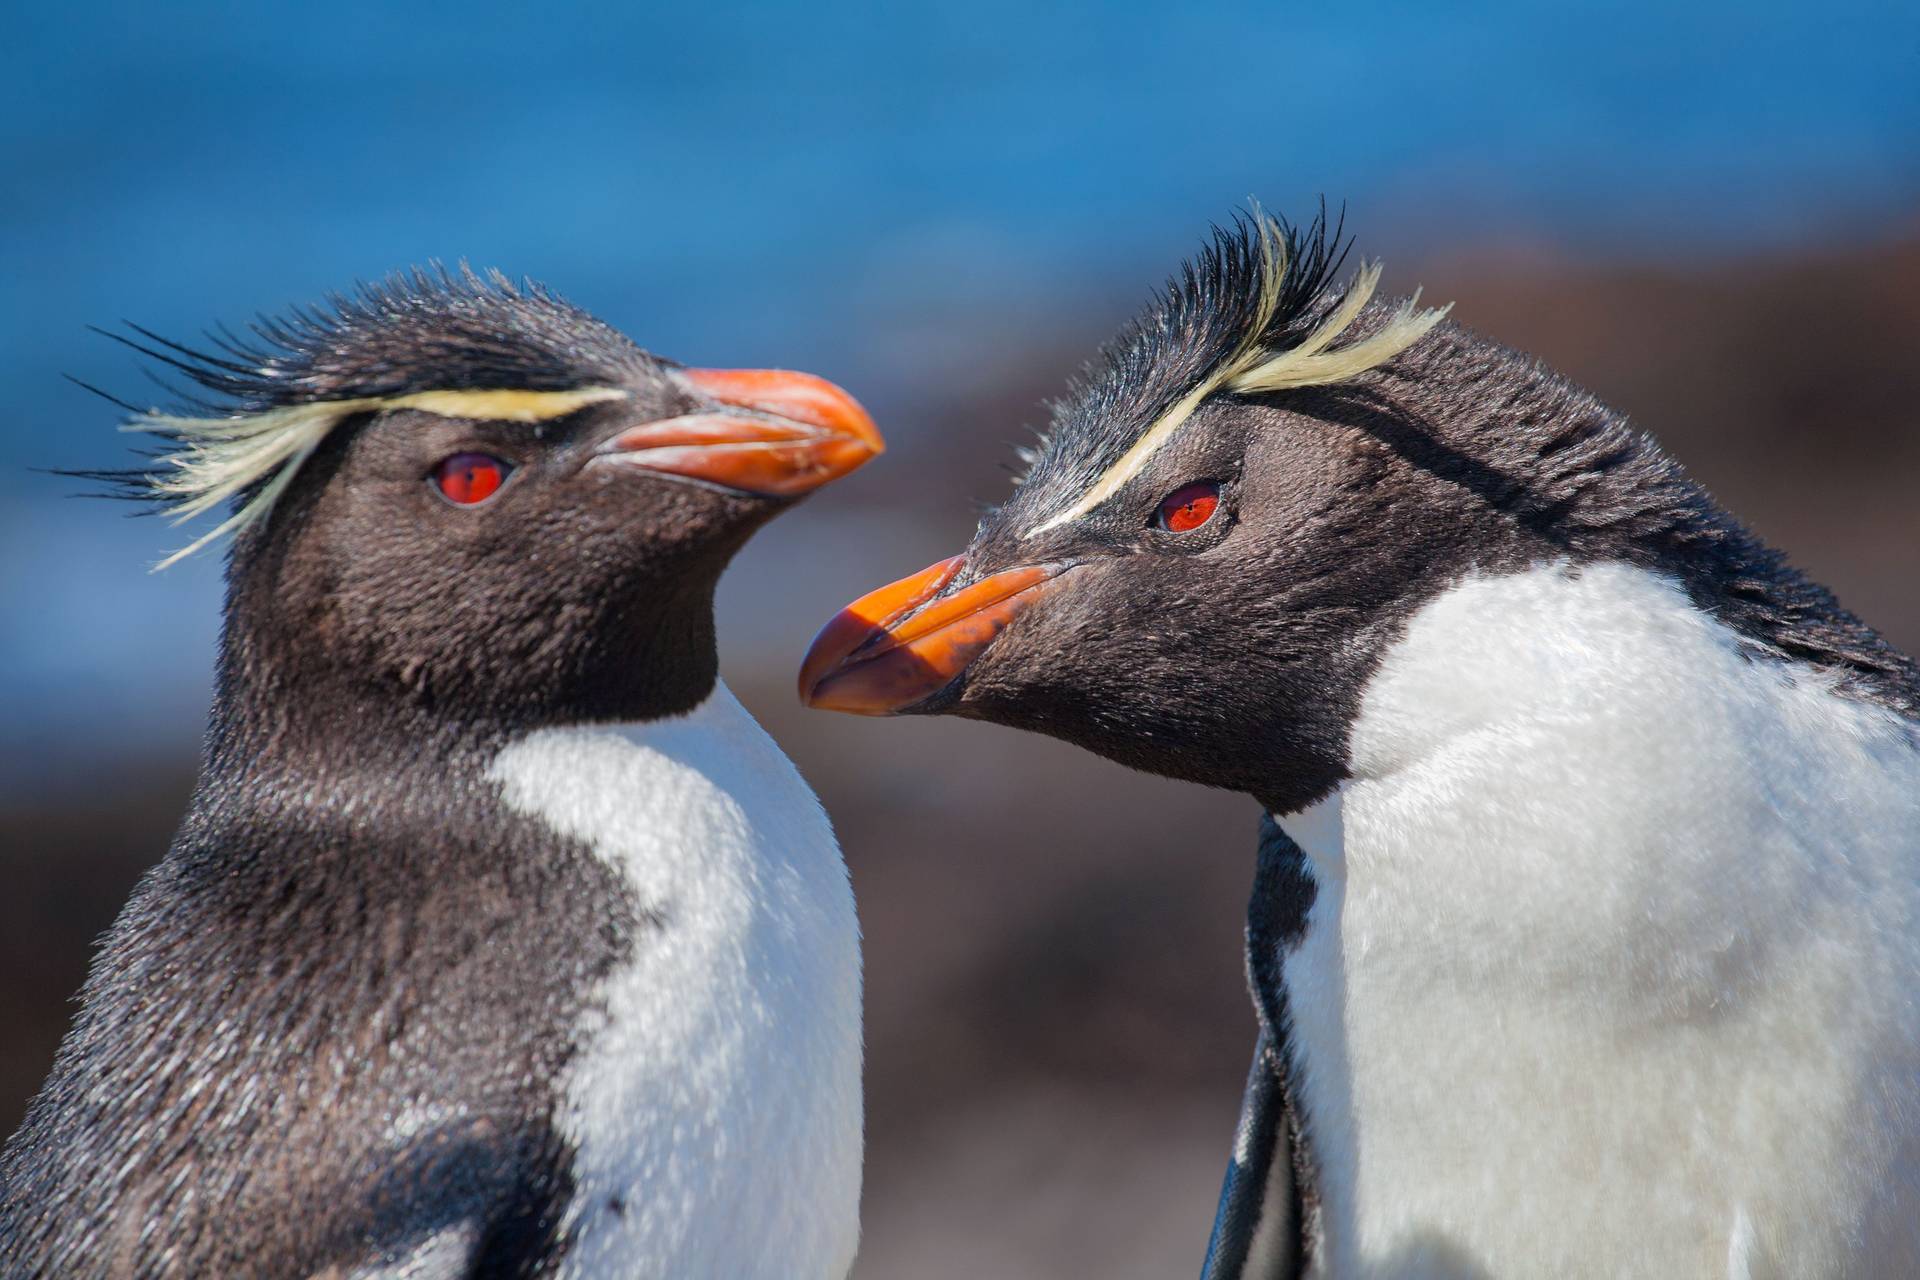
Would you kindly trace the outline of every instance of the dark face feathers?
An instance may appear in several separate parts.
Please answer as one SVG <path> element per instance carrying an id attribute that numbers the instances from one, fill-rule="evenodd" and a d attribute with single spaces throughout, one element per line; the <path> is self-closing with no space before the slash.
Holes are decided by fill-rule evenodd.
<path id="1" fill-rule="evenodd" d="M 648 718 L 690 708 L 712 688 L 715 665 L 711 597 L 723 568 L 749 535 L 786 503 L 599 465 L 597 449 L 632 422 L 672 414 L 676 394 L 664 384 L 633 379 L 634 400 L 590 407 L 553 424 L 485 423 L 403 411 L 330 436 L 268 519 L 239 537 L 231 561 L 227 635 L 222 657 L 222 699 L 247 699 L 246 730 L 300 724 L 310 708 L 377 707 L 406 720 L 408 735 L 448 721 L 481 733 L 582 720 Z M 473 510 L 452 505 L 421 479 L 442 459 L 469 451 L 498 457 L 513 469 L 501 491 Z M 301 730 L 330 741 L 327 724 Z"/>
<path id="2" fill-rule="evenodd" d="M 197 385 L 183 404 L 206 418 L 139 414 L 135 423 L 186 441 L 149 470 L 113 475 L 127 496 L 178 503 L 219 497 L 218 483 L 239 476 L 238 510 L 265 514 L 241 526 L 233 547 L 214 744 L 242 737 L 247 752 L 330 738 L 342 707 L 362 708 L 410 736 L 461 728 L 481 733 L 564 721 L 647 718 L 689 708 L 714 684 L 711 596 L 721 571 L 749 534 L 787 504 L 792 494 L 756 492 L 608 462 L 626 432 L 714 409 L 697 372 L 658 358 L 541 287 L 463 272 L 405 274 L 285 318 L 256 321 L 247 340 L 221 333 L 199 351 L 146 334 L 131 344 Z M 483 504 L 451 504 L 426 480 L 441 461 L 468 452 L 504 463 L 506 483 Z M 257 425 L 263 445 L 284 441 L 286 462 L 262 467 L 219 435 L 234 420 Z M 757 430 L 786 431 L 767 403 L 729 402 Z M 848 414 L 864 416 L 828 384 L 807 379 L 813 409 L 839 395 Z M 776 377 L 746 374 L 749 401 Z M 793 485 L 818 482 L 808 470 Z"/>
<path id="3" fill-rule="evenodd" d="M 957 714 L 1048 733 L 1143 770 L 1253 793 L 1273 812 L 1297 811 L 1345 777 L 1348 734 L 1367 680 L 1414 610 L 1471 571 L 1515 571 L 1540 562 L 1622 560 L 1672 577 L 1745 639 L 1756 658 L 1787 657 L 1839 672 L 1844 690 L 1912 715 L 1920 711 L 1916 667 L 1747 532 L 1621 417 L 1533 360 L 1444 322 L 1386 362 L 1330 384 L 1251 394 L 1212 393 L 1123 486 L 1087 512 L 1059 520 L 1231 346 L 1257 287 L 1258 234 L 1246 224 L 1222 236 L 1119 338 L 1069 399 L 1057 405 L 1042 448 L 1008 502 L 981 521 L 951 591 L 1023 564 L 1070 564 L 943 688 L 903 712 Z M 1319 225 L 1285 235 L 1308 274 L 1275 319 L 1273 345 L 1294 341 L 1343 301 L 1325 278 L 1340 259 Z M 1218 484 L 1221 508 L 1204 527 L 1179 535 L 1154 527 L 1159 502 L 1195 480 Z M 1357 344 L 1405 313 L 1371 303 L 1348 332 Z"/>

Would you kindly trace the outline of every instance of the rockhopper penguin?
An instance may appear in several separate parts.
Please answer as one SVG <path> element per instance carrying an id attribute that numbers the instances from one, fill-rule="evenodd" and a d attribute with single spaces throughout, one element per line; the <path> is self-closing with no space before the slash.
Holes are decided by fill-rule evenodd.
<path id="1" fill-rule="evenodd" d="M 1065 402 L 1011 499 L 985 517 L 965 553 L 858 601 L 824 629 L 801 674 L 812 705 L 860 713 L 956 714 L 1048 733 L 1144 770 L 1250 793 L 1268 811 L 1247 938 L 1262 1033 L 1205 1274 L 1368 1276 L 1920 1276 L 1920 672 L 1749 533 L 1619 416 L 1545 367 L 1407 302 L 1375 303 L 1376 266 L 1337 288 L 1339 236 L 1255 219 L 1219 237 L 1112 347 Z"/>
<path id="2" fill-rule="evenodd" d="M 826 816 L 793 767 L 717 679 L 712 594 L 729 557 L 772 515 L 881 450 L 874 424 L 842 390 L 802 373 L 684 369 L 538 288 L 470 274 L 410 274 L 199 353 L 152 338 L 148 352 L 200 384 L 198 417 L 139 414 L 133 424 L 174 441 L 153 471 L 124 479 L 190 515 L 236 498 L 225 623 L 203 770 L 181 832 L 108 933 L 51 1076 L 0 1159 L 0 1272 L 8 1276 L 843 1277 L 856 1251 L 862 1146 L 859 952 L 851 888 Z"/>

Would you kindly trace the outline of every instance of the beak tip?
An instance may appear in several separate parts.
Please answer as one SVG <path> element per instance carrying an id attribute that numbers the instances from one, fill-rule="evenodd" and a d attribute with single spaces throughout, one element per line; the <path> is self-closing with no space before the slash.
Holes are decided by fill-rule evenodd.
<path id="1" fill-rule="evenodd" d="M 842 713 L 873 718 L 891 717 L 899 714 L 919 700 L 896 701 L 883 698 L 876 699 L 870 692 L 863 694 L 859 689 L 837 692 L 833 687 L 832 673 L 819 679 L 810 689 L 803 687 L 801 694 L 802 704 L 811 710 Z M 857 677 L 853 684 L 859 685 Z"/>
<path id="2" fill-rule="evenodd" d="M 1061 565 L 1031 565 L 995 573 L 949 595 L 943 594 L 960 569 L 964 558 L 956 556 L 868 594 L 841 611 L 823 627 L 804 659 L 798 678 L 799 699 L 809 708 L 872 716 L 897 715 L 924 703 L 956 681 L 1061 570 Z"/>
<path id="3" fill-rule="evenodd" d="M 810 710 L 837 712 L 845 714 L 881 715 L 890 714 L 883 710 L 876 710 L 856 703 L 836 701 L 829 692 L 817 686 L 810 690 L 803 690 L 801 697 L 802 704 Z"/>
<path id="4" fill-rule="evenodd" d="M 848 671 L 850 656 L 865 645 L 876 633 L 875 622 L 852 607 L 840 612 L 821 629 L 806 653 L 797 677 L 797 693 L 801 703 L 810 709 L 861 713 L 863 708 L 858 702 L 833 696 L 835 677 Z"/>

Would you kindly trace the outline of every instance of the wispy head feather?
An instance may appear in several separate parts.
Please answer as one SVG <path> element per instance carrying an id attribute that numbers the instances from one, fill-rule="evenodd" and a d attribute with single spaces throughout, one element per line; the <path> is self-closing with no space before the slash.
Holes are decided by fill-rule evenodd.
<path id="1" fill-rule="evenodd" d="M 224 330 L 206 335 L 212 350 L 196 350 L 129 324 L 133 336 L 106 334 L 190 379 L 200 391 L 179 397 L 188 412 L 134 411 L 122 430 L 155 434 L 170 442 L 147 470 L 77 473 L 112 484 L 117 495 L 150 501 L 179 524 L 237 500 L 229 517 L 156 565 L 160 569 L 264 517 L 331 432 L 355 416 L 406 409 L 453 417 L 520 422 L 544 421 L 626 393 L 618 385 L 645 356 L 622 335 L 532 283 L 517 285 L 495 271 L 484 278 L 462 265 L 458 272 L 415 270 L 328 300 L 327 306 L 254 321 L 247 339 Z"/>
<path id="2" fill-rule="evenodd" d="M 1257 210 L 1216 231 L 1214 238 L 1105 353 L 1103 364 L 1077 386 L 1076 395 L 1056 409 L 1056 416 L 1087 427 L 1098 448 L 1060 466 L 1081 473 L 1086 485 L 1076 502 L 1027 531 L 1027 538 L 1084 515 L 1119 491 L 1208 398 L 1222 391 L 1249 395 L 1347 381 L 1387 362 L 1426 335 L 1451 308 L 1419 309 L 1417 293 L 1366 338 L 1336 347 L 1372 301 L 1381 274 L 1378 263 L 1362 263 L 1344 290 L 1336 294 L 1332 285 L 1349 249 L 1339 221 L 1329 227 L 1324 209 L 1303 228 Z M 1054 463 L 1056 450 L 1048 449 L 1030 476 Z"/>
<path id="3" fill-rule="evenodd" d="M 265 515 L 327 434 L 353 410 L 342 410 L 338 402 L 316 402 L 226 419 L 199 419 L 153 414 L 138 414 L 121 429 L 172 436 L 179 447 L 162 455 L 146 482 L 147 495 L 164 505 L 175 525 L 191 519 L 253 487 L 253 494 L 221 523 L 155 564 L 155 571 L 166 568 L 230 532 L 236 532 Z"/>
<path id="4" fill-rule="evenodd" d="M 121 430 L 173 437 L 178 447 L 159 456 L 160 467 L 146 475 L 147 494 L 162 504 L 175 525 L 189 520 L 244 494 L 242 504 L 224 521 L 154 565 L 162 570 L 223 536 L 242 529 L 267 514 L 313 452 L 341 422 L 357 414 L 409 409 L 449 416 L 501 421 L 533 422 L 563 416 L 593 403 L 625 396 L 619 388 L 591 387 L 571 391 L 533 392 L 514 390 L 470 391 L 433 390 L 395 397 L 311 402 L 230 418 L 191 418 L 149 413 L 136 414 Z"/>
<path id="5" fill-rule="evenodd" d="M 1419 308 L 1420 290 L 1416 290 L 1373 335 L 1334 350 L 1333 346 L 1356 321 L 1377 290 L 1382 265 L 1377 262 L 1361 264 L 1338 306 L 1298 345 L 1277 352 L 1261 349 L 1221 383 L 1236 393 L 1253 394 L 1344 382 L 1389 361 L 1421 339 L 1447 316 L 1452 304 L 1437 308 Z"/>

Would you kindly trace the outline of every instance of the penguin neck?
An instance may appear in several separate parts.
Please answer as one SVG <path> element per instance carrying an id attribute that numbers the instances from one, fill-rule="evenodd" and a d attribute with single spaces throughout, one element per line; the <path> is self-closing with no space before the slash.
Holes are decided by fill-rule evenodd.
<path id="1" fill-rule="evenodd" d="M 1879 814 L 1893 831 L 1903 789 L 1920 768 L 1914 723 L 1880 704 L 1847 695 L 1840 674 L 1767 654 L 1693 602 L 1673 579 L 1631 565 L 1548 562 L 1519 573 L 1469 576 L 1421 610 L 1378 665 L 1349 731 L 1345 780 L 1314 803 L 1270 806 L 1308 855 L 1318 881 L 1349 881 L 1379 921 L 1374 955 L 1403 947 L 1431 958 L 1454 945 L 1477 956 L 1529 957 L 1524 976 L 1534 981 L 1553 954 L 1604 967 L 1622 948 L 1644 945 L 1665 958 L 1713 947 L 1762 918 L 1792 919 L 1805 908 L 1804 886 L 1752 874 L 1770 856 L 1798 865 L 1780 842 L 1803 838 L 1814 849 L 1843 848 L 1836 830 L 1869 831 L 1862 814 Z"/>
<path id="2" fill-rule="evenodd" d="M 616 640 L 573 647 L 574 662 L 555 661 L 550 671 L 507 670 L 507 660 L 495 658 L 504 679 L 488 682 L 488 637 L 474 637 L 476 660 L 449 682 L 364 653 L 335 653 L 324 636 L 296 626 L 236 589 L 230 597 L 206 745 L 206 773 L 231 780 L 247 776 L 308 779 L 377 770 L 460 769 L 479 775 L 506 742 L 535 730 L 576 724 L 648 722 L 682 714 L 706 702 L 718 683 L 710 586 L 630 620 Z"/>

